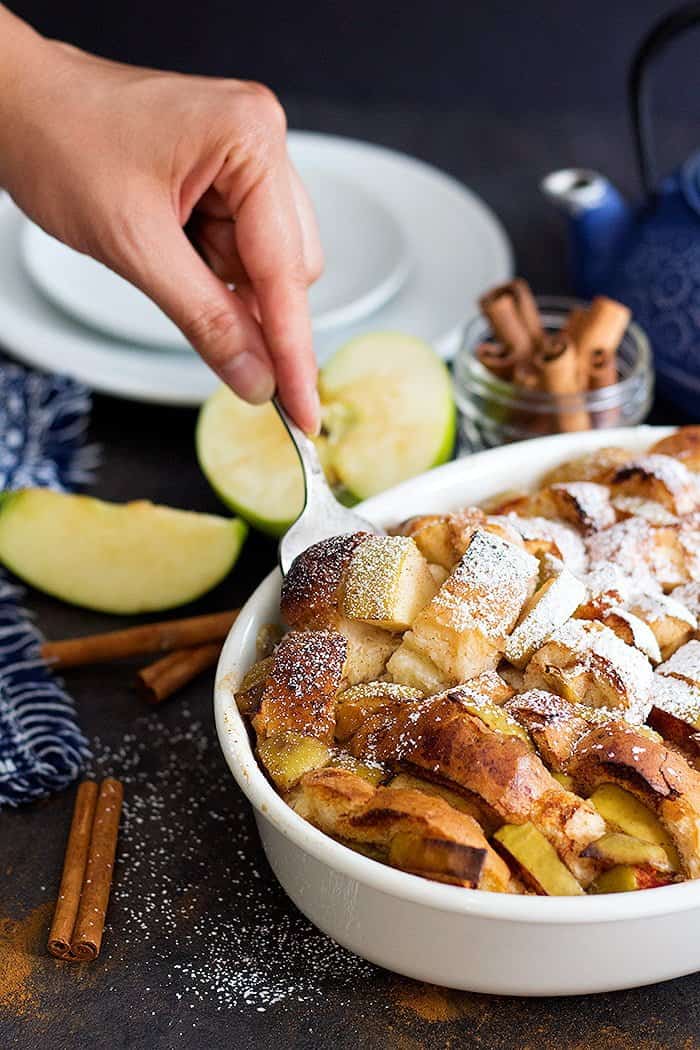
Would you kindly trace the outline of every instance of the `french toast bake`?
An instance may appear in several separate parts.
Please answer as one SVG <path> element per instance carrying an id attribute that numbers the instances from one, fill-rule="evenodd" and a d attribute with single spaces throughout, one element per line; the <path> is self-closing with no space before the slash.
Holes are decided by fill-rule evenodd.
<path id="1" fill-rule="evenodd" d="M 386 537 L 362 533 L 322 540 L 297 558 L 283 582 L 280 610 L 286 633 L 267 632 L 259 657 L 242 681 L 235 700 L 251 728 L 259 762 L 292 810 L 338 841 L 380 862 L 444 883 L 505 893 L 571 895 L 648 889 L 700 877 L 700 427 L 686 426 L 640 455 L 616 448 L 599 450 L 550 470 L 533 493 L 509 493 L 487 505 L 410 518 Z"/>

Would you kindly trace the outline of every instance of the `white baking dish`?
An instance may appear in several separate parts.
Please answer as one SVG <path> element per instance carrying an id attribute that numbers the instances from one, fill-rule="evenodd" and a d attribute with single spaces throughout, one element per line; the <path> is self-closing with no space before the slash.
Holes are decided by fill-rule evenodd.
<path id="1" fill-rule="evenodd" d="M 261 624 L 277 620 L 281 577 L 275 571 L 266 578 L 245 605 L 224 646 L 217 673 L 215 708 L 218 735 L 229 769 L 252 804 L 265 852 L 279 881 L 301 911 L 338 942 L 371 961 L 408 976 L 456 988 L 500 994 L 557 995 L 609 991 L 663 980 L 700 970 L 700 881 L 639 892 L 580 898 L 555 898 L 501 895 L 438 884 L 393 869 L 351 851 L 308 824 L 287 807 L 257 766 L 245 727 L 231 696 L 254 659 L 256 633 Z M 628 429 L 555 436 L 503 447 L 451 463 L 365 502 L 361 513 L 380 524 L 392 524 L 414 513 L 454 509 L 506 489 L 531 485 L 548 468 L 585 450 L 615 444 L 642 451 L 670 429 L 640 427 Z"/>

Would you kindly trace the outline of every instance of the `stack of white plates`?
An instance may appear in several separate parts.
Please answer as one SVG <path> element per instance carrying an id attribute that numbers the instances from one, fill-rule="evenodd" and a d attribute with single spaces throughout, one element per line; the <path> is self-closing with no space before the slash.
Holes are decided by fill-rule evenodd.
<path id="1" fill-rule="evenodd" d="M 511 275 L 511 249 L 502 228 L 488 208 L 470 191 L 438 170 L 405 155 L 368 144 L 332 136 L 290 132 L 289 150 L 316 207 L 326 261 L 324 274 L 310 292 L 316 354 L 321 362 L 354 335 L 371 330 L 401 330 L 426 339 L 447 359 L 456 351 L 465 320 L 474 312 L 477 297 L 486 289 Z M 144 295 L 100 264 L 62 245 L 26 219 L 6 197 L 0 201 L 0 345 L 14 356 L 37 367 L 71 374 L 96 390 L 137 400 L 178 404 L 200 404 L 217 382 L 175 327 Z"/>

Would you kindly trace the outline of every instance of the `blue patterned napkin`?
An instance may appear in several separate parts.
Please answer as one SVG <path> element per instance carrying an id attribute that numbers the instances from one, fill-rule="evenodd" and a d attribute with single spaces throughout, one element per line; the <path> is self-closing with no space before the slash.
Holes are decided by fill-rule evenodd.
<path id="1" fill-rule="evenodd" d="M 79 773 L 89 753 L 85 739 L 77 725 L 73 703 L 39 656 L 40 634 L 20 604 L 22 593 L 0 570 L 0 805 L 15 805 L 46 796 L 67 786 Z M 0 359 L 0 491 L 30 487 L 47 487 L 63 491 L 89 483 L 96 459 L 96 449 L 83 446 L 90 406 L 90 396 L 84 388 L 68 378 L 36 374 Z"/>

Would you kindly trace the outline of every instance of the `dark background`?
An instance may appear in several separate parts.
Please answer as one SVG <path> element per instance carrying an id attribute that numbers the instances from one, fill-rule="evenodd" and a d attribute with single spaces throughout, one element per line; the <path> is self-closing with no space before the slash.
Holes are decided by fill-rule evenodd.
<path id="1" fill-rule="evenodd" d="M 200 914 L 228 922 L 232 946 L 238 926 L 252 938 L 252 961 L 280 973 L 274 938 L 285 939 L 283 977 L 296 984 L 314 972 L 320 938 L 287 901 L 266 867 L 245 801 L 230 779 L 211 734 L 211 681 L 204 677 L 147 718 L 133 694 L 133 665 L 73 671 L 67 682 L 101 771 L 124 775 L 122 752 L 130 739 L 142 757 L 126 788 L 131 815 L 122 835 L 104 948 L 96 966 L 68 969 L 45 954 L 43 930 L 33 946 L 33 998 L 25 1010 L 0 1017 L 0 1047 L 99 1050 L 208 1050 L 226 1045 L 241 1050 L 357 1050 L 479 1047 L 504 1050 L 700 1050 L 700 975 L 645 989 L 581 999 L 512 1000 L 442 992 L 441 1019 L 429 1023 L 415 1000 L 438 994 L 376 969 L 353 971 L 343 953 L 306 1002 L 290 999 L 260 1014 L 254 1006 L 221 1007 L 214 983 L 196 996 L 179 982 L 174 963 L 204 966 L 210 952 L 235 972 L 241 949 L 209 943 L 182 918 L 170 929 L 156 907 L 133 935 L 133 909 L 168 885 L 189 884 L 195 858 L 205 874 L 191 892 Z M 113 58 L 194 72 L 254 78 L 271 84 L 286 105 L 291 126 L 364 138 L 417 155 L 450 172 L 484 197 L 501 218 L 515 245 L 518 267 L 541 293 L 567 289 L 563 227 L 538 192 L 538 179 L 551 168 L 577 163 L 602 169 L 630 193 L 638 190 L 624 96 L 627 64 L 643 32 L 671 6 L 642 0 L 504 4 L 441 0 L 412 6 L 355 0 L 338 5 L 305 0 L 234 6 L 229 0 L 197 0 L 186 7 L 154 0 L 24 0 L 10 5 L 43 31 Z M 138 406 L 99 397 L 93 407 L 91 436 L 105 452 L 94 494 L 112 500 L 143 498 L 200 511 L 221 510 L 196 465 L 193 444 L 195 412 Z M 0 904 L 17 921 L 52 907 L 74 794 L 70 791 L 39 804 L 0 814 Z M 700 94 L 699 31 L 693 32 L 658 63 L 655 108 L 662 166 L 669 167 L 699 145 Z M 274 544 L 253 534 L 232 577 L 196 607 L 196 612 L 231 606 L 243 600 L 274 561 Z M 116 627 L 115 618 L 90 614 L 29 590 L 27 601 L 47 637 L 68 637 Z M 167 772 L 175 762 L 192 781 L 191 794 L 172 794 Z M 163 805 L 139 832 L 139 808 L 149 796 L 149 779 Z M 196 719 L 207 741 L 205 758 L 181 741 Z M 241 899 L 235 888 L 256 873 L 258 895 Z M 675 410 L 657 404 L 654 422 L 681 422 Z M 272 927 L 263 926 L 260 913 L 276 917 Z"/>

